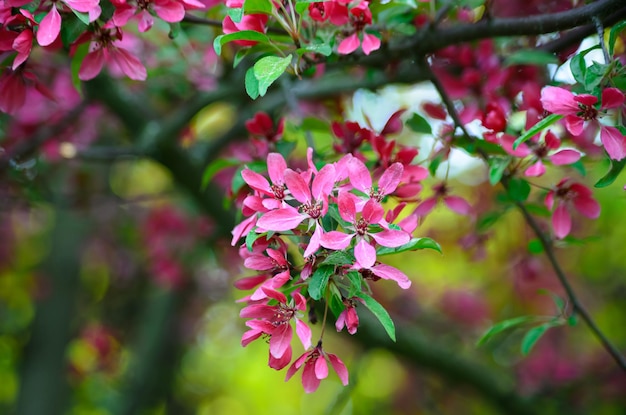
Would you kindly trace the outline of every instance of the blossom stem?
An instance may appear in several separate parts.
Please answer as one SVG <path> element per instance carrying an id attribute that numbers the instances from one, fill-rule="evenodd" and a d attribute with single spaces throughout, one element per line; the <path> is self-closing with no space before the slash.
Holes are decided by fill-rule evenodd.
<path id="1" fill-rule="evenodd" d="M 329 301 L 327 300 L 326 299 L 325 304 L 323 319 L 321 326 L 321 328 L 319 344 L 321 344 L 325 330 L 326 326 L 327 314 L 328 316 Z M 328 287 L 327 290 L 328 292 Z"/>

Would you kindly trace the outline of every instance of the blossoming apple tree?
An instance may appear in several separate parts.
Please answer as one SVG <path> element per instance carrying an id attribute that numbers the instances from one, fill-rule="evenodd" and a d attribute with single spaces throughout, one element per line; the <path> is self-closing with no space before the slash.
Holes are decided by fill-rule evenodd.
<path id="1" fill-rule="evenodd" d="M 621 0 L 576 1 L 572 0 L 535 1 L 337 0 L 84 0 L 0 0 L 0 89 L 1 173 L 19 183 L 32 172 L 33 157 L 60 167 L 78 160 L 105 161 L 127 156 L 144 156 L 164 164 L 177 182 L 215 222 L 211 238 L 228 236 L 244 267 L 253 274 L 233 283 L 243 291 L 241 317 L 246 319 L 241 341 L 243 347 L 260 338 L 268 341 L 269 367 L 286 371 L 287 380 L 301 369 L 304 391 L 314 392 L 332 367 L 345 386 L 351 381 L 340 352 L 326 347 L 324 333 L 332 328 L 353 335 L 361 328 L 358 311 L 367 307 L 381 323 L 380 329 L 395 341 L 396 329 L 391 315 L 377 299 L 375 287 L 386 284 L 402 291 L 412 285 L 411 275 L 385 262 L 401 252 L 419 256 L 424 249 L 443 251 L 437 242 L 419 230 L 438 204 L 477 225 L 472 245 L 479 245 L 503 210 L 517 210 L 536 237 L 537 247 L 547 258 L 565 294 L 557 300 L 559 315 L 530 327 L 521 343 L 526 355 L 550 328 L 582 320 L 617 366 L 626 371 L 623 353 L 597 325 L 556 256 L 555 249 L 572 241 L 576 223 L 595 220 L 602 214 L 595 188 L 625 186 L 620 173 L 626 164 L 626 55 L 625 51 L 626 7 Z M 424 81 L 436 89 L 439 99 L 424 99 L 417 111 L 401 108 L 389 113 L 383 125 L 377 125 L 366 115 L 358 122 L 350 116 L 341 98 L 360 88 L 376 89 L 392 84 L 416 84 Z M 459 150 L 482 162 L 486 180 L 499 191 L 497 200 L 480 209 L 454 191 L 447 174 Z M 219 102 L 233 103 L 238 111 L 216 113 L 225 130 L 209 141 L 202 141 L 196 122 L 202 109 Z M 158 245 L 153 249 L 162 283 L 174 288 L 182 278 L 181 264 L 166 259 Z M 482 344 L 498 333 L 530 322 L 520 318 L 494 324 L 480 340 Z M 604 175 L 591 177 L 584 172 L 589 165 L 607 165 Z M 113 125 L 123 125 L 129 133 L 126 139 L 115 137 Z M 431 149 L 417 146 L 422 135 L 433 136 Z M 301 344 L 293 355 L 293 328 Z M 571 72 L 571 82 L 555 75 L 564 70 Z M 225 210 L 221 197 L 232 207 Z"/>

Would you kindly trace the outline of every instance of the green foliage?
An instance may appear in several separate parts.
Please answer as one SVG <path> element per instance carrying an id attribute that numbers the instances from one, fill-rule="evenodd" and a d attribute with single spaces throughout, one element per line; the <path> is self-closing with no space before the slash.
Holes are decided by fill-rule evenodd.
<path id="1" fill-rule="evenodd" d="M 330 277 L 335 274 L 335 266 L 331 265 L 320 265 L 318 267 L 310 278 L 310 281 L 308 287 L 308 293 L 312 299 L 316 300 L 320 300 L 324 296 Z"/>
<path id="2" fill-rule="evenodd" d="M 513 147 L 515 150 L 521 144 L 542 131 L 559 120 L 564 117 L 561 115 L 555 114 L 551 114 L 546 117 L 534 125 L 528 130 L 521 134 L 519 138 L 514 142 Z"/>
<path id="3" fill-rule="evenodd" d="M 618 161 L 614 160 L 610 160 L 611 165 L 609 171 L 600 179 L 593 185 L 597 188 L 601 188 L 606 187 L 610 185 L 615 181 L 622 171 L 626 163 L 626 158 Z"/>
<path id="4" fill-rule="evenodd" d="M 406 126 L 410 128 L 414 132 L 425 134 L 432 134 L 432 130 L 429 122 L 425 118 L 418 114 L 414 113 L 409 120 L 406 121 Z"/>
<path id="5" fill-rule="evenodd" d="M 377 250 L 377 256 L 381 256 L 400 253 L 401 252 L 418 250 L 425 249 L 430 249 L 435 250 L 440 253 L 442 253 L 441 246 L 437 242 L 430 238 L 426 237 L 420 238 L 412 238 L 409 242 L 405 244 L 395 248 L 385 247 L 379 247 Z"/>
<path id="6" fill-rule="evenodd" d="M 504 63 L 506 66 L 519 65 L 535 65 L 558 64 L 559 62 L 558 58 L 552 53 L 537 49 L 523 49 L 514 52 L 506 58 Z"/>
<path id="7" fill-rule="evenodd" d="M 511 157 L 493 157 L 488 160 L 489 168 L 489 183 L 494 186 L 501 181 L 503 175 L 511 161 Z"/>
<path id="8" fill-rule="evenodd" d="M 267 90 L 285 71 L 292 61 L 291 54 L 285 57 L 267 56 L 262 58 L 254 64 L 254 76 L 258 82 L 258 92 L 260 96 L 264 96 L 266 94 Z"/>
<path id="9" fill-rule="evenodd" d="M 248 41 L 253 41 L 258 42 L 269 43 L 269 38 L 264 34 L 256 31 L 248 30 L 243 30 L 235 33 L 221 35 L 217 36 L 214 40 L 213 46 L 215 51 L 218 56 L 221 55 L 222 47 L 227 43 L 239 40 Z"/>
<path id="10" fill-rule="evenodd" d="M 384 328 L 391 340 L 396 341 L 395 328 L 393 321 L 388 313 L 384 307 L 374 299 L 365 293 L 362 292 L 357 294 L 358 297 L 362 299 L 365 305 L 374 315 L 380 322 Z"/>

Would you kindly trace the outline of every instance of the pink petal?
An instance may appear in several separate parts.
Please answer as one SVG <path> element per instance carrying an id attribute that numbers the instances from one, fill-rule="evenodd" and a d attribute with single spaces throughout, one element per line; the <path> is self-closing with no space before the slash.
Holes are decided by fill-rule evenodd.
<path id="1" fill-rule="evenodd" d="M 298 358 L 290 367 L 287 371 L 285 381 L 288 381 L 297 371 L 302 365 L 308 357 L 310 353 L 306 352 Z"/>
<path id="2" fill-rule="evenodd" d="M 372 272 L 377 276 L 383 279 L 396 281 L 401 289 L 407 289 L 411 286 L 411 282 L 407 276 L 399 270 L 391 266 L 384 264 L 379 264 L 371 268 Z"/>
<path id="3" fill-rule="evenodd" d="M 325 379 L 328 375 L 328 366 L 326 361 L 325 358 L 321 357 L 315 361 L 315 375 L 319 380 Z"/>
<path id="4" fill-rule="evenodd" d="M 574 163 L 581 158 L 581 153 L 575 150 L 569 149 L 565 149 L 557 152 L 553 154 L 549 157 L 550 161 L 555 165 L 566 165 Z"/>
<path id="5" fill-rule="evenodd" d="M 443 198 L 444 202 L 449 209 L 459 214 L 464 215 L 468 215 L 471 213 L 472 209 L 471 205 L 464 199 L 460 197 L 456 196 L 448 196 Z"/>
<path id="6" fill-rule="evenodd" d="M 281 370 L 289 364 L 292 358 L 292 350 L 290 346 L 281 358 L 276 358 L 270 354 L 268 364 L 271 368 L 277 370 Z"/>
<path id="7" fill-rule="evenodd" d="M 252 330 L 246 331 L 242 336 L 241 343 L 242 347 L 246 347 L 248 344 L 262 336 L 264 334 L 261 330 Z"/>
<path id="8" fill-rule="evenodd" d="M 327 353 L 327 356 L 333 368 L 337 374 L 341 381 L 344 386 L 348 385 L 348 372 L 344 364 L 338 357 L 331 353 Z"/>
<path id="9" fill-rule="evenodd" d="M 284 208 L 273 210 L 266 213 L 257 221 L 257 226 L 264 230 L 273 231 L 277 231 L 277 232 L 290 230 L 296 228 L 304 219 L 308 217 L 307 215 L 299 213 L 297 209 L 289 206 Z"/>
<path id="10" fill-rule="evenodd" d="M 244 263 L 244 267 L 255 270 L 264 271 L 274 269 L 275 265 L 274 261 L 270 258 L 262 255 L 254 255 L 245 259 Z"/>
<path id="11" fill-rule="evenodd" d="M 285 353 L 290 346 L 291 341 L 292 337 L 292 330 L 291 325 L 287 324 L 278 327 L 283 327 L 282 330 L 277 330 L 273 333 L 270 339 L 269 346 L 270 352 L 274 357 L 279 358 Z"/>
<path id="12" fill-rule="evenodd" d="M 115 12 L 113 14 L 112 18 L 113 22 L 117 27 L 121 27 L 127 24 L 130 19 L 135 15 L 136 8 L 132 7 L 125 3 L 119 6 L 116 6 Z"/>
<path id="13" fill-rule="evenodd" d="M 352 223 L 356 222 L 356 206 L 354 201 L 354 197 L 351 193 L 343 192 L 338 197 L 338 207 L 339 213 L 342 218 L 348 222 Z"/>
<path id="14" fill-rule="evenodd" d="M 260 275 L 242 278 L 238 280 L 233 283 L 234 287 L 241 290 L 248 290 L 252 289 L 256 287 L 265 281 L 269 277 L 264 274 Z"/>
<path id="15" fill-rule="evenodd" d="M 601 209 L 599 204 L 596 200 L 591 197 L 582 196 L 574 198 L 573 202 L 574 206 L 578 212 L 587 217 L 591 219 L 595 219 L 599 217 Z"/>
<path id="16" fill-rule="evenodd" d="M 314 232 L 309 241 L 309 243 L 306 248 L 304 254 L 303 254 L 305 258 L 310 256 L 319 250 L 320 246 L 320 241 L 322 234 L 322 227 L 318 224 L 317 224 Z"/>
<path id="17" fill-rule="evenodd" d="M 88 13 L 95 9 L 99 7 L 99 0 L 63 0 L 69 7 L 79 12 Z"/>
<path id="18" fill-rule="evenodd" d="M 29 56 L 32 49 L 33 36 L 33 32 L 30 30 L 24 30 L 14 39 L 12 44 L 12 48 L 18 52 L 18 53 L 14 60 L 12 66 L 13 71 L 22 64 Z"/>
<path id="19" fill-rule="evenodd" d="M 517 138 L 513 136 L 508 134 L 504 134 L 499 140 L 502 147 L 507 153 L 516 157 L 525 157 L 529 155 L 531 151 L 525 143 L 521 143 L 516 149 L 513 149 L 513 145 Z"/>
<path id="20" fill-rule="evenodd" d="M 304 365 L 302 379 L 303 388 L 306 393 L 311 393 L 316 391 L 319 386 L 320 382 L 315 373 L 315 363 L 308 363 Z"/>
<path id="21" fill-rule="evenodd" d="M 577 136 L 581 135 L 584 129 L 585 125 L 585 121 L 581 118 L 574 115 L 568 115 L 566 118 L 566 128 L 572 135 Z"/>
<path id="22" fill-rule="evenodd" d="M 355 247 L 354 252 L 356 259 L 362 268 L 369 269 L 373 266 L 376 260 L 376 252 L 375 248 L 362 238 Z"/>
<path id="23" fill-rule="evenodd" d="M 110 50 L 110 55 L 113 62 L 118 65 L 122 72 L 130 78 L 129 79 L 142 81 L 147 78 L 147 73 L 146 69 L 138 59 L 128 51 L 122 48 L 112 47 Z"/>
<path id="24" fill-rule="evenodd" d="M 92 79 L 96 77 L 101 71 L 105 61 L 103 50 L 100 48 L 94 51 L 87 54 L 84 59 L 79 70 L 79 79 L 83 81 L 87 81 Z"/>
<path id="25" fill-rule="evenodd" d="M 38 28 L 37 35 L 37 40 L 40 46 L 47 46 L 53 43 L 59 35 L 61 27 L 61 17 L 58 11 L 54 5 L 53 6 L 50 11 L 43 19 L 40 23 Z"/>
<path id="26" fill-rule="evenodd" d="M 577 103 L 574 99 L 574 95 L 569 91 L 560 87 L 547 86 L 542 89 L 541 94 L 541 102 L 544 108 L 548 111 L 556 114 L 565 115 L 575 114 L 579 111 L 579 107 Z"/>
<path id="27" fill-rule="evenodd" d="M 177 1 L 173 0 L 156 0 L 154 3 L 154 10 L 159 17 L 165 21 L 171 23 L 179 22 L 183 19 L 185 14 L 185 10 L 182 4 Z"/>
<path id="28" fill-rule="evenodd" d="M 554 201 L 555 191 L 549 191 L 546 195 L 544 202 L 545 206 L 550 210 L 552 210 L 554 203 Z"/>
<path id="29" fill-rule="evenodd" d="M 146 10 L 142 10 L 141 12 L 137 14 L 138 19 L 139 17 L 138 28 L 139 32 L 143 33 L 149 30 L 150 30 L 154 23 L 154 20 L 152 15 Z"/>
<path id="30" fill-rule="evenodd" d="M 613 127 L 609 127 L 603 126 L 600 134 L 602 143 L 610 158 L 616 160 L 620 160 L 626 157 L 626 139 L 617 128 Z"/>
<path id="31" fill-rule="evenodd" d="M 231 232 L 233 236 L 231 242 L 231 246 L 234 246 L 245 233 L 247 235 L 254 226 L 257 219 L 255 215 L 244 220 L 239 224 L 235 226 Z"/>
<path id="32" fill-rule="evenodd" d="M 345 309 L 345 310 L 341 312 L 335 324 L 336 329 L 339 333 L 343 328 L 345 325 L 346 327 L 346 319 L 347 309 Z"/>
<path id="33" fill-rule="evenodd" d="M 353 157 L 348 163 L 348 168 L 349 180 L 352 186 L 356 189 L 361 191 L 368 194 L 372 187 L 372 181 L 370 172 L 362 161 L 355 157 Z"/>
<path id="34" fill-rule="evenodd" d="M 370 199 L 364 204 L 362 215 L 364 220 L 369 224 L 379 224 L 382 220 L 384 216 L 384 210 L 382 206 L 374 199 Z"/>
<path id="35" fill-rule="evenodd" d="M 359 39 L 356 33 L 355 33 L 341 41 L 338 47 L 338 53 L 343 54 L 349 54 L 355 51 L 359 47 L 360 43 Z"/>
<path id="36" fill-rule="evenodd" d="M 414 213 L 415 213 L 419 216 L 424 216 L 431 212 L 437 203 L 438 199 L 433 197 L 425 200 L 415 209 Z"/>
<path id="37" fill-rule="evenodd" d="M 363 39 L 361 47 L 365 55 L 369 55 L 373 51 L 379 49 L 381 45 L 381 41 L 377 36 L 363 32 Z"/>
<path id="38" fill-rule="evenodd" d="M 304 322 L 296 318 L 296 332 L 304 348 L 307 349 L 311 347 L 311 342 L 312 334 L 311 330 L 308 325 Z"/>
<path id="39" fill-rule="evenodd" d="M 546 170 L 545 166 L 541 160 L 537 160 L 534 164 L 527 169 L 524 173 L 525 176 L 534 177 L 538 177 L 544 174 Z"/>
<path id="40" fill-rule="evenodd" d="M 552 223 L 555 235 L 557 238 L 561 239 L 568 235 L 571 229 L 571 218 L 569 212 L 564 204 L 560 204 L 556 209 L 552 217 Z"/>
<path id="41" fill-rule="evenodd" d="M 280 186 L 284 184 L 284 174 L 287 169 L 287 165 L 285 160 L 280 153 L 269 153 L 267 157 L 268 174 L 273 184 Z"/>
<path id="42" fill-rule="evenodd" d="M 302 203 L 307 203 L 311 201 L 311 193 L 308 184 L 304 180 L 301 175 L 290 169 L 286 169 L 284 176 L 285 182 L 288 188 L 295 199 Z"/>
<path id="43" fill-rule="evenodd" d="M 620 90 L 616 88 L 605 88 L 602 93 L 602 103 L 601 108 L 604 109 L 616 108 L 621 106 L 624 104 L 625 98 L 624 94 Z"/>
<path id="44" fill-rule="evenodd" d="M 397 162 L 388 167 L 382 175 L 378 183 L 378 192 L 382 195 L 387 195 L 392 193 L 397 187 L 402 177 L 404 170 L 404 166 L 400 163 Z"/>
<path id="45" fill-rule="evenodd" d="M 336 250 L 342 250 L 346 248 L 350 243 L 355 234 L 348 234 L 338 231 L 330 231 L 323 234 L 320 239 L 320 243 L 324 248 Z"/>
<path id="46" fill-rule="evenodd" d="M 329 194 L 332 192 L 335 182 L 335 168 L 333 164 L 327 164 L 319 170 L 319 171 L 315 176 L 312 183 L 311 190 L 312 195 L 315 200 L 320 201 L 325 198 L 327 199 Z"/>
<path id="47" fill-rule="evenodd" d="M 285 295 L 281 292 L 268 287 L 263 287 L 263 291 L 266 295 L 266 296 L 275 300 L 282 304 L 286 304 L 287 303 L 287 299 Z"/>
<path id="48" fill-rule="evenodd" d="M 269 183 L 265 177 L 258 173 L 247 168 L 243 170 L 242 169 L 241 174 L 243 179 L 251 188 L 269 196 L 274 196 Z"/>
<path id="49" fill-rule="evenodd" d="M 272 318 L 276 312 L 276 307 L 270 306 L 266 304 L 252 304 L 245 307 L 240 311 L 240 318 L 251 318 L 267 320 Z"/>
<path id="50" fill-rule="evenodd" d="M 298 292 L 294 292 L 293 294 L 292 292 L 292 298 L 293 296 L 296 306 L 296 308 L 301 311 L 305 311 L 306 309 L 306 299 L 303 295 Z"/>
<path id="51" fill-rule="evenodd" d="M 391 229 L 376 233 L 368 234 L 375 239 L 377 243 L 383 246 L 395 248 L 405 244 L 409 242 L 410 236 L 406 232 L 398 230 Z"/>

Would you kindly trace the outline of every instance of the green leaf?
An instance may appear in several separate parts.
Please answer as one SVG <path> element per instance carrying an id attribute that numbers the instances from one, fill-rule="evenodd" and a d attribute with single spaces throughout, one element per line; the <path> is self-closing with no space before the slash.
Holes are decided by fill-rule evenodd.
<path id="1" fill-rule="evenodd" d="M 600 45 L 596 45 L 579 53 L 572 58 L 570 62 L 570 69 L 575 80 L 581 84 L 585 86 L 585 80 L 587 69 L 586 62 L 584 58 L 590 52 L 596 49 L 600 48 Z"/>
<path id="2" fill-rule="evenodd" d="M 244 13 L 244 12 L 243 8 L 228 8 L 226 13 L 231 19 L 234 23 L 240 23 L 243 17 Z"/>
<path id="3" fill-rule="evenodd" d="M 89 14 L 87 13 L 82 13 L 70 8 L 74 14 L 85 26 L 89 25 L 90 21 L 89 20 Z"/>
<path id="4" fill-rule="evenodd" d="M 438 155 L 431 160 L 428 166 L 428 168 L 430 175 L 434 177 L 438 168 L 443 161 L 444 161 L 445 155 L 446 154 L 440 153 Z"/>
<path id="5" fill-rule="evenodd" d="M 530 193 L 531 189 L 530 185 L 526 180 L 519 178 L 514 178 L 509 181 L 508 186 L 507 193 L 511 199 L 517 202 L 522 202 L 526 201 Z"/>
<path id="6" fill-rule="evenodd" d="M 355 271 L 349 271 L 347 276 L 351 284 L 349 289 L 348 298 L 356 297 L 361 290 L 362 286 L 362 282 L 363 280 L 359 272 Z"/>
<path id="7" fill-rule="evenodd" d="M 390 316 L 384 307 L 374 299 L 366 294 L 361 292 L 357 294 L 357 297 L 361 298 L 366 306 L 382 324 L 385 330 L 389 336 L 394 342 L 396 341 L 395 330 L 395 326 Z"/>
<path id="8" fill-rule="evenodd" d="M 442 253 L 441 246 L 437 242 L 432 239 L 427 237 L 421 238 L 413 238 L 407 243 L 398 247 L 394 248 L 385 247 L 381 247 L 377 249 L 377 256 L 381 256 L 398 253 L 406 251 L 411 251 L 423 249 L 432 249 Z"/>
<path id="9" fill-rule="evenodd" d="M 608 172 L 599 180 L 595 183 L 594 187 L 599 188 L 607 187 L 613 183 L 617 178 L 623 169 L 626 164 L 626 159 L 623 159 L 619 161 L 614 160 L 610 160 L 611 166 Z"/>
<path id="10" fill-rule="evenodd" d="M 546 117 L 537 123 L 524 133 L 514 142 L 513 147 L 515 150 L 522 143 L 526 141 L 546 128 L 562 118 L 564 116 L 557 114 L 551 114 Z"/>
<path id="11" fill-rule="evenodd" d="M 219 172 L 226 168 L 241 164 L 241 161 L 233 159 L 217 159 L 211 163 L 207 166 L 203 173 L 201 185 L 201 189 L 205 190 L 207 186 L 214 176 Z"/>
<path id="12" fill-rule="evenodd" d="M 609 52 L 609 54 L 612 58 L 614 55 L 614 50 L 617 39 L 619 35 L 626 27 L 626 20 L 618 23 L 613 26 L 610 31 L 608 46 Z"/>
<path id="13" fill-rule="evenodd" d="M 478 341 L 476 346 L 480 346 L 484 344 L 495 335 L 502 332 L 519 326 L 530 323 L 537 322 L 540 318 L 536 316 L 523 316 L 510 319 L 497 323 L 488 329 Z"/>
<path id="14" fill-rule="evenodd" d="M 511 157 L 493 157 L 488 159 L 489 169 L 489 180 L 490 184 L 494 186 L 499 183 L 506 169 L 511 161 Z"/>
<path id="15" fill-rule="evenodd" d="M 329 303 L 330 308 L 335 318 L 338 318 L 341 313 L 345 308 L 340 291 L 333 285 L 331 285 L 331 295 Z"/>
<path id="16" fill-rule="evenodd" d="M 83 61 L 89 51 L 89 42 L 82 44 L 76 48 L 74 55 L 71 62 L 71 73 L 72 83 L 74 87 L 82 97 L 81 81 L 78 76 L 79 71 Z"/>
<path id="17" fill-rule="evenodd" d="M 269 43 L 269 38 L 265 34 L 258 32 L 250 30 L 244 30 L 234 33 L 222 35 L 217 36 L 214 40 L 213 46 L 215 51 L 217 55 L 221 55 L 221 51 L 224 44 L 234 41 L 239 40 L 243 40 L 254 41 L 264 43 Z"/>
<path id="18" fill-rule="evenodd" d="M 558 58 L 553 54 L 549 52 L 537 49 L 524 49 L 522 50 L 518 50 L 507 57 L 504 62 L 505 66 L 518 65 L 537 65 L 558 64 L 559 62 Z"/>
<path id="19" fill-rule="evenodd" d="M 543 245 L 540 240 L 535 238 L 535 239 L 530 240 L 528 243 L 527 248 L 529 252 L 530 253 L 534 255 L 542 254 L 544 251 Z"/>
<path id="20" fill-rule="evenodd" d="M 246 15 L 247 14 L 259 13 L 264 14 L 272 14 L 273 9 L 272 4 L 270 0 L 245 0 L 243 9 Z"/>
<path id="21" fill-rule="evenodd" d="M 478 233 L 483 233 L 496 223 L 502 216 L 504 212 L 498 211 L 493 211 L 495 212 L 490 212 L 480 216 L 476 224 L 476 229 Z"/>
<path id="22" fill-rule="evenodd" d="M 553 322 L 548 322 L 533 328 L 528 331 L 522 340 L 521 345 L 521 351 L 524 356 L 528 355 L 531 350 L 538 340 L 546 333 L 548 329 L 557 325 Z"/>
<path id="23" fill-rule="evenodd" d="M 332 53 L 332 49 L 330 45 L 326 43 L 318 43 L 314 43 L 306 45 L 303 47 L 296 50 L 299 56 L 310 52 L 320 54 L 324 56 L 330 56 Z"/>
<path id="24" fill-rule="evenodd" d="M 415 112 L 410 119 L 406 121 L 406 125 L 413 131 L 418 133 L 427 134 L 432 134 L 432 129 L 429 123 L 425 118 Z"/>
<path id="25" fill-rule="evenodd" d="M 349 252 L 345 251 L 334 251 L 324 259 L 319 265 L 351 265 L 354 261 L 354 257 Z"/>
<path id="26" fill-rule="evenodd" d="M 258 82 L 258 89 L 260 97 L 266 94 L 268 87 L 283 74 L 292 61 L 291 55 L 282 58 L 275 56 L 267 56 L 262 58 L 254 64 L 254 74 Z"/>
<path id="27" fill-rule="evenodd" d="M 564 300 L 560 297 L 554 293 L 546 289 L 542 289 L 538 290 L 538 294 L 548 295 L 551 297 L 559 313 L 561 313 L 561 314 L 565 312 L 565 307 L 566 305 Z"/>
<path id="28" fill-rule="evenodd" d="M 172 40 L 177 38 L 181 31 L 181 27 L 180 22 L 177 22 L 173 23 L 169 23 L 170 30 L 169 31 L 168 35 L 169 39 L 173 39 Z"/>
<path id="29" fill-rule="evenodd" d="M 246 93 L 251 97 L 249 98 L 254 99 L 258 98 L 259 94 L 259 82 L 254 74 L 254 67 L 249 67 L 245 75 L 245 81 L 244 79 Z"/>
<path id="30" fill-rule="evenodd" d="M 251 252 L 253 251 L 253 245 L 255 241 L 261 237 L 266 235 L 267 233 L 268 232 L 262 233 L 257 233 L 256 231 L 256 227 L 255 227 L 246 235 L 245 242 L 248 251 Z"/>
<path id="31" fill-rule="evenodd" d="M 335 274 L 335 266 L 328 266 L 322 265 L 318 267 L 310 278 L 308 288 L 308 292 L 312 299 L 317 300 L 321 299 L 324 295 L 329 280 L 332 275 Z"/>
<path id="32" fill-rule="evenodd" d="M 64 46 L 69 47 L 81 34 L 85 32 L 86 28 L 84 23 L 78 19 L 78 17 L 71 15 L 67 15 L 63 17 L 63 23 L 61 27 L 60 35 Z M 89 42 L 86 43 L 88 46 Z M 80 60 L 82 63 L 82 58 Z"/>
<path id="33" fill-rule="evenodd" d="M 609 64 L 601 64 L 597 62 L 593 62 L 587 69 L 584 78 L 584 84 L 585 90 L 589 91 L 593 91 L 597 87 L 598 87 L 611 67 Z"/>

